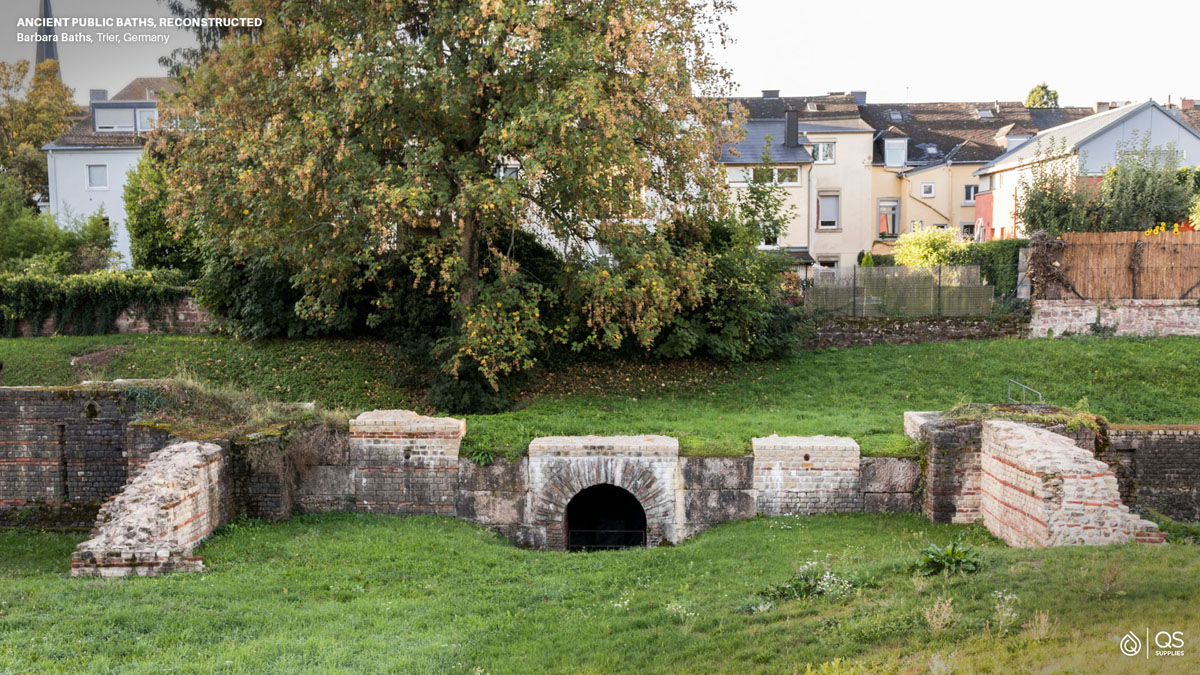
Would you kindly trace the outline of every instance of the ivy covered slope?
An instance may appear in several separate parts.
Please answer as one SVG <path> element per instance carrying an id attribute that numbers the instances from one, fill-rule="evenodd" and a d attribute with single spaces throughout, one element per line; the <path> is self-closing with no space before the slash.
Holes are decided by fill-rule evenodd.
<path id="1" fill-rule="evenodd" d="M 1001 340 L 856 348 L 805 353 L 795 359 L 725 366 L 696 360 L 670 363 L 615 361 L 582 363 L 562 371 L 539 373 L 514 412 L 469 416 L 464 451 L 480 458 L 522 455 L 533 437 L 548 435 L 660 433 L 679 437 L 683 453 L 736 455 L 749 451 L 749 439 L 756 436 L 833 434 L 854 437 L 868 454 L 904 454 L 912 451 L 902 433 L 902 413 L 907 410 L 947 410 L 965 402 L 1003 402 L 1009 377 L 1042 391 L 1049 403 L 1070 407 L 1086 396 L 1090 411 L 1116 423 L 1200 423 L 1200 340 L 1187 338 L 1131 339 L 1089 339 Z M 0 339 L 3 384 L 67 384 L 81 379 L 163 377 L 185 372 L 196 380 L 251 391 L 278 402 L 315 401 L 324 407 L 358 411 L 381 408 L 410 408 L 431 413 L 419 384 L 392 346 L 376 341 L 327 339 L 244 342 L 218 337 L 110 336 Z M 93 365 L 70 366 L 72 357 L 85 354 Z"/>
<path id="2" fill-rule="evenodd" d="M 153 321 L 160 317 L 164 308 L 189 295 L 182 273 L 169 270 L 145 271 L 128 271 L 107 270 L 73 275 L 26 273 L 0 274 L 0 334 L 11 338 L 16 332 L 20 322 L 25 322 L 38 332 L 47 319 L 54 317 L 53 331 L 57 333 L 80 334 L 102 334 L 111 330 L 116 319 L 124 310 L 132 308 L 143 312 Z"/>

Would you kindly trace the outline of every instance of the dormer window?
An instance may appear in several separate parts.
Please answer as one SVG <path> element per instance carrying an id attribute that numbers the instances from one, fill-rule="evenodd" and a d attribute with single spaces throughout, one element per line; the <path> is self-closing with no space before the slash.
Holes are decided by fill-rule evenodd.
<path id="1" fill-rule="evenodd" d="M 137 113 L 138 132 L 145 132 L 153 129 L 157 126 L 158 112 L 156 108 L 138 108 Z"/>
<path id="2" fill-rule="evenodd" d="M 907 162 L 907 139 L 899 138 L 901 139 L 885 139 L 884 154 L 885 166 L 890 167 L 903 167 Z"/>
<path id="3" fill-rule="evenodd" d="M 135 121 L 134 108 L 130 107 L 110 108 L 103 108 L 97 107 L 92 110 L 94 114 L 95 132 L 133 132 L 135 128 Z"/>

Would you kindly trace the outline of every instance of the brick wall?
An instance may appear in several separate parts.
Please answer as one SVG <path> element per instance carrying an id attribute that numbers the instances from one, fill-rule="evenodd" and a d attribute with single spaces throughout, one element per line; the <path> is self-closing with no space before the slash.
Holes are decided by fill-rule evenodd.
<path id="1" fill-rule="evenodd" d="M 126 481 L 125 428 L 133 413 L 132 407 L 121 393 L 115 390 L 24 387 L 0 387 L 0 525 L 39 525 L 88 526 L 101 501 L 120 491 Z"/>
<path id="2" fill-rule="evenodd" d="M 349 462 L 352 467 L 355 486 L 355 506 L 358 511 L 388 513 L 453 515 L 458 484 L 459 448 L 465 429 L 465 422 L 459 419 L 424 417 L 411 411 L 385 410 L 363 413 L 350 422 Z"/>
<path id="3" fill-rule="evenodd" d="M 981 518 L 981 460 L 982 422 L 977 420 L 959 420 L 949 419 L 939 412 L 906 412 L 904 416 L 905 433 L 924 445 L 925 465 L 921 511 L 930 521 L 963 524 L 975 522 Z M 1086 428 L 1068 434 L 1078 447 L 1090 450 L 1096 447 L 1096 433 Z M 1063 425 L 1028 425 L 1042 427 L 1059 434 L 1067 434 Z M 1049 406 L 1041 406 L 1043 412 L 1054 409 Z M 1027 406 L 1033 411 L 1038 411 L 1039 406 Z"/>
<path id="4" fill-rule="evenodd" d="M 754 487 L 757 492 L 757 511 L 770 515 L 853 512 L 862 510 L 862 495 L 860 491 L 860 447 L 850 438 L 825 436 L 803 437 L 784 437 L 752 438 Z"/>
<path id="5" fill-rule="evenodd" d="M 829 317 L 818 321 L 814 337 L 805 343 L 804 348 L 835 347 L 839 348 L 881 344 L 907 344 L 1007 337 L 1020 337 L 1025 326 L 1026 318 L 1022 315 L 1006 315 L 997 317 L 918 317 L 906 318 L 884 317 Z"/>
<path id="6" fill-rule="evenodd" d="M 139 305 L 124 311 L 116 318 L 111 332 L 121 334 L 149 334 L 153 333 L 194 334 L 206 333 L 213 319 L 205 309 L 196 304 L 193 298 L 187 297 L 174 304 L 163 309 L 162 315 L 153 328 L 143 308 Z M 16 335 L 23 337 L 31 337 L 36 334 L 29 322 L 19 321 L 16 328 Z M 51 335 L 55 333 L 54 316 L 44 321 L 37 335 Z"/>
<path id="7" fill-rule="evenodd" d="M 97 519 L 98 526 L 92 538 L 78 546 L 72 556 L 71 575 L 77 577 L 117 577 L 137 575 L 149 576 L 174 571 L 198 571 L 203 569 L 203 562 L 193 554 L 195 546 L 232 515 L 233 505 L 226 450 L 217 444 L 189 441 L 175 443 L 157 452 L 120 493 L 102 506 Z"/>
<path id="8" fill-rule="evenodd" d="M 1200 336 L 1200 300 L 1153 300 L 1131 299 L 1105 300 L 1081 300 L 1076 298 L 1059 300 L 1034 300 L 1032 317 L 1029 326 L 1029 337 L 1061 336 L 1065 334 L 1091 334 L 1096 323 L 1119 335 L 1166 336 L 1171 335 Z"/>
<path id="9" fill-rule="evenodd" d="M 993 534 L 1012 546 L 1033 547 L 1068 545 L 1094 545 L 1129 542 L 1162 543 L 1165 537 L 1155 525 L 1130 513 L 1121 501 L 1116 478 L 1108 466 L 1061 435 L 1013 422 L 989 420 L 982 423 L 981 480 L 981 508 L 984 524 Z"/>
<path id="10" fill-rule="evenodd" d="M 1200 521 L 1200 425 L 1152 426 L 1115 425 L 1108 428 L 1108 445 L 1097 455 L 1115 470 L 1123 500 L 1127 505 L 1150 507 L 1178 520 L 1189 522 Z"/>

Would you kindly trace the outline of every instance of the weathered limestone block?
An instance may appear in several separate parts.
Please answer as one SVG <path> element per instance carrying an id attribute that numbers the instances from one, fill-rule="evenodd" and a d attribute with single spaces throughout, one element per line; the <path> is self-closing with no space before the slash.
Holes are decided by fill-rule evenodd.
<path id="1" fill-rule="evenodd" d="M 216 444 L 187 441 L 173 444 L 157 452 L 121 493 L 104 504 L 100 511 L 94 537 L 76 547 L 71 564 L 71 576 L 118 577 L 136 575 L 155 575 L 173 571 L 198 571 L 203 569 L 202 560 L 192 554 L 194 547 L 232 514 L 232 502 L 226 451 Z"/>
<path id="2" fill-rule="evenodd" d="M 752 438 L 754 461 L 754 487 L 757 493 L 757 510 L 768 515 L 851 512 L 862 511 L 862 494 L 860 490 L 860 453 L 858 444 L 851 438 L 825 436 L 803 437 L 784 437 Z"/>
<path id="3" fill-rule="evenodd" d="M 683 484 L 688 490 L 744 490 L 753 489 L 753 456 L 741 457 L 680 457 L 680 465 Z"/>
<path id="4" fill-rule="evenodd" d="M 991 420 L 983 422 L 981 501 L 984 525 L 994 534 L 1012 546 L 1035 547 L 1070 545 L 1092 545 L 1129 542 L 1162 543 L 1166 538 L 1153 523 L 1138 518 L 1121 502 L 1115 475 L 1104 463 L 1058 434 L 1014 422 Z"/>
<path id="5" fill-rule="evenodd" d="M 862 459 L 860 471 L 861 488 L 864 493 L 914 493 L 920 485 L 920 465 L 915 459 L 880 457 L 868 457 Z"/>

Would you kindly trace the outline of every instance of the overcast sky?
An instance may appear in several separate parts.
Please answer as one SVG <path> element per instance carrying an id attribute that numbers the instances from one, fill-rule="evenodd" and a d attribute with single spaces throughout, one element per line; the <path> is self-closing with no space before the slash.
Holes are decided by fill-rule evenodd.
<path id="1" fill-rule="evenodd" d="M 1139 0 L 1115 12 L 1096 4 L 1058 0 L 1006 0 L 1002 2 L 968 2 L 943 0 L 808 2 L 796 0 L 739 0 L 737 12 L 728 20 L 735 43 L 718 56 L 733 72 L 740 95 L 758 95 L 762 89 L 781 89 L 784 95 L 804 95 L 856 89 L 867 91 L 869 102 L 1023 100 L 1031 87 L 1044 80 L 1059 91 L 1062 104 L 1090 105 L 1099 100 L 1131 100 L 1200 97 L 1194 39 L 1200 20 L 1200 2 L 1189 0 Z M 190 38 L 185 31 L 164 31 L 172 36 L 168 45 L 59 43 L 65 83 L 76 90 L 77 101 L 84 102 L 88 88 L 107 88 L 112 94 L 134 77 L 164 74 L 156 59 Z M 155 0 L 52 0 L 56 17 L 167 16 L 166 8 Z M 16 42 L 18 16 L 37 16 L 40 0 L 0 0 L 0 61 L 34 58 L 34 44 Z M 134 29 L 140 33 L 161 33 L 160 29 Z"/>

